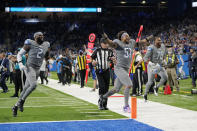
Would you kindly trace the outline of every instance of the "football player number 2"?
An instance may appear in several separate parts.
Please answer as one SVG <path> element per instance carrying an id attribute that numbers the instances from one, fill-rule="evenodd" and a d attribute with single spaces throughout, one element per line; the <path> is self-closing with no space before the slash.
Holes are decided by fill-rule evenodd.
<path id="1" fill-rule="evenodd" d="M 41 57 L 43 53 L 43 49 L 39 48 L 39 50 L 37 54 L 37 58 L 41 58 Z"/>

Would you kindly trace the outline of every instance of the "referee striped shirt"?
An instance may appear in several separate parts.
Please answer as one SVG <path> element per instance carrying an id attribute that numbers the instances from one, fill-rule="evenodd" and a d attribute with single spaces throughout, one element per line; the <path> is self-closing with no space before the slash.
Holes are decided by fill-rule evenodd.
<path id="1" fill-rule="evenodd" d="M 101 69 L 105 71 L 106 70 L 110 68 L 110 63 L 109 65 L 110 59 L 110 57 L 113 57 L 113 52 L 112 50 L 107 48 L 106 49 L 99 47 L 101 48 L 97 48 L 93 53 L 91 57 L 92 57 L 92 59 L 97 61 L 98 63 L 96 67 L 97 70 L 100 70 Z"/>

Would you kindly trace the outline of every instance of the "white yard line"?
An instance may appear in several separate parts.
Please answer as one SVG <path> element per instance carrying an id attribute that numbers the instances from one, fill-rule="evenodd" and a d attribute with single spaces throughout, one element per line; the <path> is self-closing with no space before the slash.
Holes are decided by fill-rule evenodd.
<path id="1" fill-rule="evenodd" d="M 69 103 L 82 104 L 88 104 L 84 102 L 71 101 L 59 101 L 58 102 L 65 103 Z"/>
<path id="2" fill-rule="evenodd" d="M 83 108 L 79 110 L 78 109 L 75 111 L 98 111 L 98 109 L 88 109 L 84 108 L 83 110 Z"/>
<path id="3" fill-rule="evenodd" d="M 60 105 L 44 105 L 40 106 L 42 105 L 38 106 L 32 106 L 34 105 L 30 106 L 23 106 L 26 108 L 32 108 L 30 107 L 35 108 L 40 108 L 51 107 L 55 107 L 59 106 L 64 107 L 71 107 L 76 108 L 74 107 L 79 108 L 81 108 L 79 107 L 84 105 L 69 104 L 62 104 Z M 0 108 L 10 108 L 11 110 L 11 107 L 3 107 L 1 106 Z M 88 104 L 87 103 L 87 105 L 88 105 Z M 87 107 L 86 106 L 86 108 L 87 108 Z"/>
<path id="4" fill-rule="evenodd" d="M 99 116 L 97 117 L 102 116 L 114 116 L 112 115 L 88 115 L 84 117 L 92 117 Z"/>
<path id="5" fill-rule="evenodd" d="M 90 106 L 86 107 L 88 106 L 85 107 L 80 105 L 81 106 L 73 106 L 70 108 L 81 109 L 93 108 L 95 107 Z"/>
<path id="6" fill-rule="evenodd" d="M 80 112 L 81 113 L 91 114 L 94 113 L 98 113 L 101 114 L 99 113 L 103 114 L 104 113 L 104 114 L 108 112 Z"/>
<path id="7" fill-rule="evenodd" d="M 51 100 L 51 97 L 28 97 L 28 99 L 32 99 L 30 98 L 37 99 L 49 99 L 50 98 Z M 11 99 L 19 99 L 16 97 L 12 97 L 14 98 L 11 97 L 9 98 L 0 98 L 0 100 L 3 99 L 2 100 L 6 99 L 5 100 L 9 99 L 13 100 Z"/>
<path id="8" fill-rule="evenodd" d="M 154 127 L 156 127 L 163 130 L 172 131 L 196 131 L 197 115 L 197 111 L 193 111 L 176 107 L 154 102 L 148 101 L 146 104 L 143 99 L 138 99 L 137 102 L 137 121 L 145 123 Z M 57 84 L 57 80 L 50 79 L 50 81 L 48 85 L 47 86 L 54 89 L 58 90 L 73 96 L 83 100 L 87 101 L 96 105 L 98 104 L 98 90 L 95 92 L 88 92 L 92 89 L 87 87 L 83 88 L 80 88 L 80 86 L 73 83 L 70 87 L 66 86 L 62 86 Z M 124 113 L 122 108 L 124 103 L 124 98 L 122 97 L 110 97 L 108 100 L 108 106 L 110 110 L 125 116 L 130 117 L 130 113 Z M 86 108 L 88 107 L 79 107 L 79 109 Z M 115 95 L 119 95 L 121 94 L 117 94 Z M 89 105 L 88 108 L 90 108 Z M 73 108 L 75 107 L 70 107 Z"/>

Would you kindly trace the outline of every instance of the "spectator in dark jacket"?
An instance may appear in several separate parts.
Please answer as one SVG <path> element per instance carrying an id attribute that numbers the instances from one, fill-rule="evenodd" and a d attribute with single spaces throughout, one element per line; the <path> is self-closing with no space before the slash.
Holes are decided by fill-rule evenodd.
<path id="1" fill-rule="evenodd" d="M 3 93 L 7 93 L 8 92 L 8 88 L 6 84 L 6 79 L 9 75 L 9 71 L 10 73 L 9 68 L 9 61 L 6 57 L 6 56 L 5 52 L 1 52 L 0 55 L 1 62 L 0 63 L 0 69 L 1 75 L 0 84 L 3 90 L 2 94 Z"/>
<path id="2" fill-rule="evenodd" d="M 191 55 L 190 53 L 188 61 L 189 61 L 189 70 L 192 80 L 192 85 L 195 89 L 196 85 L 197 73 L 197 54 L 195 50 L 196 49 L 191 48 L 190 51 Z"/>

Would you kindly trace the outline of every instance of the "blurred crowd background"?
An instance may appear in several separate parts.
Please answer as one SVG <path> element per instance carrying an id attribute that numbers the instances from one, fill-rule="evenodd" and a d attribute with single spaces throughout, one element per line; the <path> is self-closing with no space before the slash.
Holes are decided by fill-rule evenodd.
<path id="1" fill-rule="evenodd" d="M 98 44 L 100 36 L 100 33 L 98 29 L 98 24 L 103 24 L 104 30 L 109 36 L 112 39 L 116 38 L 116 35 L 119 31 L 124 30 L 128 32 L 131 36 L 131 38 L 136 39 L 137 35 L 140 25 L 144 26 L 142 37 L 143 38 L 156 32 L 159 32 L 162 40 L 166 45 L 170 45 L 174 47 L 177 53 L 183 54 L 188 53 L 190 48 L 196 48 L 197 44 L 197 23 L 197 13 L 194 8 L 186 10 L 181 16 L 170 17 L 168 11 L 164 10 L 155 11 L 154 9 L 144 9 L 140 11 L 124 10 L 125 11 L 114 10 L 114 12 L 97 14 L 97 13 L 92 14 L 88 13 L 78 14 L 71 13 L 69 14 L 53 13 L 42 15 L 37 14 L 19 15 L 16 13 L 8 13 L 2 12 L 0 15 L 1 22 L 0 23 L 0 42 L 1 48 L 9 52 L 14 52 L 17 48 L 22 47 L 25 40 L 29 38 L 33 40 L 33 34 L 37 31 L 42 31 L 45 35 L 45 39 L 51 43 L 52 50 L 52 54 L 57 54 L 57 56 L 60 54 L 62 49 L 69 48 L 74 51 L 78 52 L 77 51 L 83 48 L 83 45 L 88 43 L 88 35 L 91 33 L 95 33 L 97 37 L 96 44 Z M 31 18 L 40 20 L 40 22 L 26 22 L 26 20 Z M 43 6 L 41 1 L 35 2 L 35 6 L 39 5 Z M 22 4 L 32 5 L 32 3 L 27 1 Z"/>

